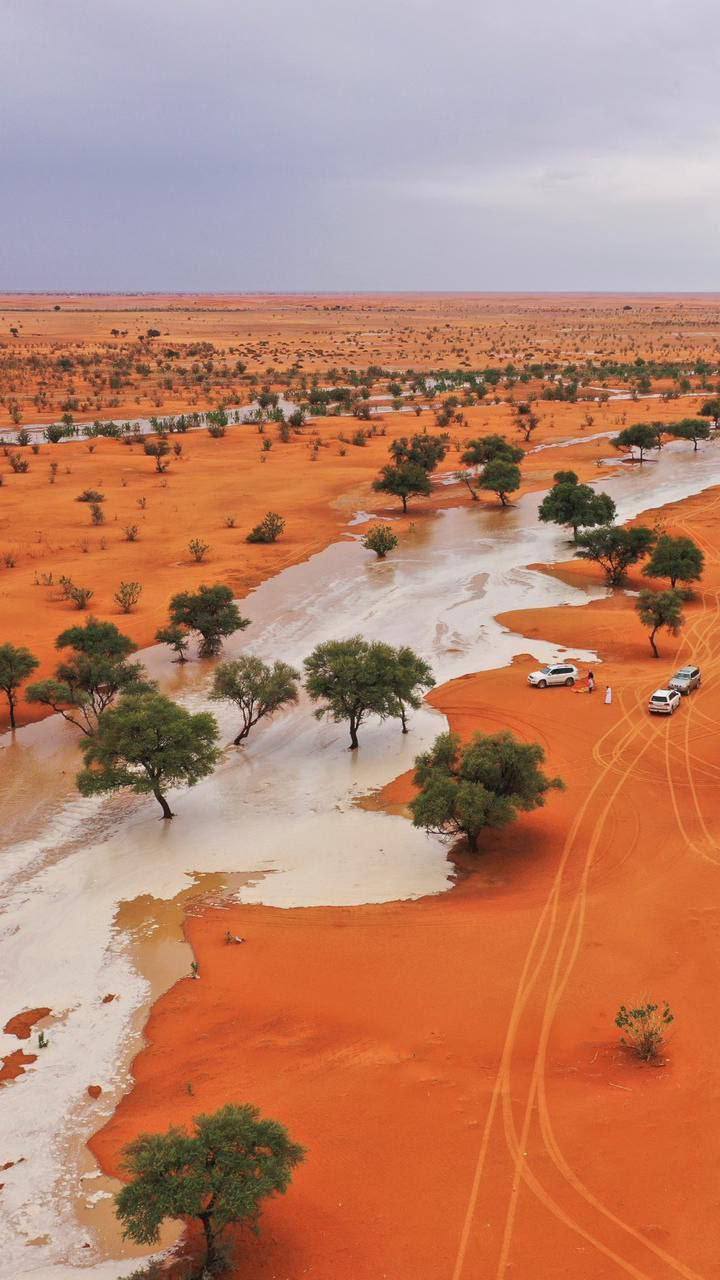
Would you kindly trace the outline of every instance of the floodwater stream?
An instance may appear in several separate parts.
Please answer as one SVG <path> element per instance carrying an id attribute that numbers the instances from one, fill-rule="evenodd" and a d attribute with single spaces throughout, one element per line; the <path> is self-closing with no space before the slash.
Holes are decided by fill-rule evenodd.
<path id="1" fill-rule="evenodd" d="M 56 716 L 0 739 L 0 837 L 3 894 L 0 921 L 0 1026 L 21 1010 L 49 1006 L 46 1047 L 0 1034 L 0 1057 L 20 1047 L 38 1055 L 23 1076 L 0 1090 L 0 1164 L 15 1162 L 1 1174 L 0 1276 L 52 1280 L 84 1274 L 111 1280 L 133 1269 L 112 1225 L 111 1189 L 83 1145 L 126 1089 L 148 1004 L 191 966 L 181 931 L 183 912 L 202 900 L 235 899 L 277 906 L 347 905 L 414 898 L 449 890 L 453 882 L 445 844 L 414 829 L 405 818 L 359 807 L 355 802 L 406 770 L 446 724 L 429 706 L 413 715 L 408 737 L 395 722 L 364 724 L 359 753 L 348 752 L 346 726 L 317 721 L 303 698 L 297 708 L 258 728 L 241 750 L 229 746 L 215 775 L 193 789 L 172 795 L 175 822 L 160 822 L 154 800 L 134 797 L 79 798 L 73 787 L 79 757 L 77 732 Z M 546 661 L 566 651 L 549 641 L 524 638 L 501 627 L 495 615 L 512 608 L 582 604 L 602 589 L 582 590 L 526 566 L 568 558 L 568 543 L 556 529 L 537 523 L 537 493 L 502 511 L 471 503 L 418 520 L 389 561 L 378 561 L 361 547 L 354 527 L 343 541 L 260 585 L 241 605 L 252 625 L 225 645 L 227 657 L 246 651 L 297 665 L 320 641 L 356 634 L 411 646 L 431 663 L 438 683 L 475 671 L 501 667 L 523 652 Z M 697 454 L 681 444 L 664 449 L 658 462 L 621 469 L 601 485 L 615 497 L 620 520 L 720 483 L 720 449 L 711 444 Z M 174 667 L 167 650 L 156 646 L 140 655 L 163 689 L 193 709 L 212 706 L 227 744 L 236 731 L 233 709 L 206 702 L 212 663 Z M 91 1083 L 103 1088 L 96 1102 L 87 1097 Z"/>

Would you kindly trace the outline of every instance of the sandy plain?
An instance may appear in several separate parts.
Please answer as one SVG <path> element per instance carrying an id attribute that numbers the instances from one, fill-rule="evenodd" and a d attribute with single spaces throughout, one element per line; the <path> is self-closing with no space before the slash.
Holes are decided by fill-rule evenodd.
<path id="1" fill-rule="evenodd" d="M 489 836 L 478 859 L 451 852 L 458 879 L 452 891 L 415 902 L 289 910 L 235 903 L 190 910 L 183 928 L 202 970 L 202 982 L 178 981 L 152 1008 L 130 1092 L 90 1145 L 105 1169 L 116 1173 L 125 1142 L 231 1100 L 250 1100 L 285 1122 L 310 1153 L 288 1196 L 268 1207 L 260 1240 L 244 1239 L 234 1277 L 424 1280 L 518 1276 L 697 1280 L 717 1274 L 716 1141 L 720 1107 L 713 994 L 718 974 L 718 812 L 720 497 L 711 489 L 647 517 L 695 538 L 706 552 L 706 572 L 679 638 L 661 640 L 662 661 L 654 662 L 629 594 L 619 593 L 581 608 L 527 610 L 500 618 L 512 631 L 599 653 L 599 693 L 527 691 L 529 659 L 443 685 L 428 698 L 461 734 L 504 727 L 541 743 L 568 790 L 506 832 Z M 24 476 L 2 467 L 0 544 L 17 562 L 0 570 L 4 638 L 28 644 L 50 671 L 55 634 L 80 617 L 34 577 L 64 573 L 94 588 L 93 610 L 127 630 L 140 646 L 151 642 L 173 591 L 205 581 L 228 581 L 241 599 L 255 585 L 343 536 L 357 509 L 395 517 L 397 532 L 471 498 L 458 483 L 439 484 L 404 517 L 369 488 L 393 437 L 435 422 L 431 409 L 417 418 L 388 413 L 363 449 L 337 440 L 358 425 L 349 418 L 319 419 L 300 436 L 265 453 L 254 429 L 232 427 L 222 441 L 192 432 L 164 477 L 140 449 L 112 441 L 43 445 Z M 463 329 L 469 360 L 540 351 L 714 357 L 720 327 L 717 301 L 709 298 L 193 299 L 61 299 L 2 299 L 0 323 L 21 322 L 22 344 L 105 344 L 105 327 L 159 327 L 168 341 L 275 342 L 278 354 L 318 365 L 356 361 L 442 366 Z M 612 448 L 603 436 L 629 422 L 686 416 L 700 401 L 537 405 L 542 420 L 530 446 L 577 442 L 527 454 L 522 491 L 546 489 L 560 465 L 594 481 L 609 473 Z M 621 1001 L 667 997 L 678 1017 L 664 1065 L 645 1070 L 621 1050 L 612 1020 Z M 671 720 L 650 722 L 645 701 L 660 677 L 691 656 L 703 664 L 704 686 Z M 487 431 L 518 435 L 511 405 L 467 407 L 442 472 L 457 470 L 459 444 Z M 274 548 L 250 547 L 243 535 L 269 508 L 283 512 L 288 531 Z M 106 493 L 106 525 L 93 529 L 75 495 L 90 485 Z M 142 582 L 141 604 L 131 615 L 119 615 L 112 594 L 122 579 Z M 405 773 L 372 802 L 403 812 L 412 787 Z M 591 567 L 573 562 L 547 569 L 579 584 L 600 582 Z M 206 565 L 192 564 L 186 542 L 196 534 L 211 543 Z M 248 947 L 227 948 L 226 929 L 248 937 Z M 123 540 L 127 522 L 141 526 L 137 543 Z M 148 406 L 132 398 L 122 407 L 139 415 Z M 60 460 L 55 484 L 48 483 L 49 460 Z"/>

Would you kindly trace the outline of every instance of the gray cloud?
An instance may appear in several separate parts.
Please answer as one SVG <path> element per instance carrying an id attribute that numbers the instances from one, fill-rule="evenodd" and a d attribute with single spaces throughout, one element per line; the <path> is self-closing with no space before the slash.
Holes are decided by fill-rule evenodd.
<path id="1" fill-rule="evenodd" d="M 365 0 L 152 0 L 5 0 L 0 3 L 4 51 L 0 101 L 0 289 L 161 289 L 715 289 L 720 287 L 718 221 L 720 122 L 713 69 L 720 19 L 714 0 L 544 0 Z"/>

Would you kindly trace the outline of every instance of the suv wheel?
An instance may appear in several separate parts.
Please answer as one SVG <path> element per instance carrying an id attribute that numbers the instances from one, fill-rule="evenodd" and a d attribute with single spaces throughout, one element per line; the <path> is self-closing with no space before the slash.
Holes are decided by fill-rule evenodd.
<path id="1" fill-rule="evenodd" d="M 570 676 L 572 677 L 568 677 L 565 681 L 565 686 L 567 687 L 571 687 L 573 686 L 575 682 L 574 677 Z"/>
<path id="2" fill-rule="evenodd" d="M 543 689 L 547 687 L 547 681 L 543 679 L 543 680 L 538 681 L 538 683 L 537 687 L 541 689 Z"/>

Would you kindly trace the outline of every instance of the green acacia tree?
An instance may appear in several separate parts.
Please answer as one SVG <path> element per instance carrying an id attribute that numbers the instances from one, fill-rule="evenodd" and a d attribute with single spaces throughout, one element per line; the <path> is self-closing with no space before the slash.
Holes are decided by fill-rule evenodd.
<path id="1" fill-rule="evenodd" d="M 175 1126 L 163 1134 L 142 1134 L 124 1150 L 124 1170 L 130 1181 L 115 1196 L 115 1207 L 125 1237 L 145 1246 L 157 1243 L 163 1222 L 169 1219 L 197 1219 L 203 1228 L 206 1256 L 197 1277 L 216 1272 L 220 1262 L 218 1246 L 228 1227 L 246 1225 L 257 1230 L 264 1201 L 288 1191 L 294 1170 L 305 1158 L 305 1150 L 291 1139 L 282 1123 L 262 1117 L 256 1107 L 228 1104 L 213 1114 L 195 1117 L 193 1133 Z"/>
<path id="2" fill-rule="evenodd" d="M 407 504 L 410 497 L 417 496 L 428 496 L 431 492 L 431 483 L 427 470 L 417 463 L 411 462 L 402 462 L 396 465 L 388 464 L 383 467 L 380 475 L 373 483 L 373 489 L 377 492 L 389 494 L 400 498 L 404 513 L 407 513 Z"/>
<path id="3" fill-rule="evenodd" d="M 422 705 L 423 691 L 434 687 L 435 681 L 431 667 L 408 646 L 403 646 L 394 651 L 394 670 L 391 674 L 390 681 L 393 694 L 397 702 L 397 715 L 401 722 L 403 735 L 408 733 L 407 718 L 407 708 L 416 710 Z"/>
<path id="4" fill-rule="evenodd" d="M 478 482 L 479 488 L 489 490 L 497 494 L 503 507 L 508 506 L 508 495 L 518 490 L 521 482 L 521 474 L 520 467 L 501 458 L 496 458 L 486 465 Z"/>
<path id="5" fill-rule="evenodd" d="M 698 441 L 710 439 L 711 429 L 708 423 L 699 418 L 686 418 L 673 423 L 666 424 L 665 431 L 672 437 L 693 442 L 694 451 L 698 451 Z"/>
<path id="6" fill-rule="evenodd" d="M 167 644 L 176 655 L 173 661 L 181 664 L 187 661 L 187 651 L 189 644 L 189 632 L 184 628 L 175 624 L 170 624 L 157 630 L 155 639 L 160 643 Z"/>
<path id="7" fill-rule="evenodd" d="M 30 685 L 27 690 L 28 701 L 47 706 L 89 736 L 96 731 L 99 718 L 120 694 L 148 691 L 156 686 L 148 679 L 141 663 L 127 660 L 137 646 L 113 624 L 90 616 L 84 626 L 69 627 L 56 638 L 56 648 L 72 651 L 57 665 L 55 677 Z"/>
<path id="8" fill-rule="evenodd" d="M 301 677 L 299 672 L 285 662 L 277 661 L 271 666 L 265 663 L 258 657 L 249 654 L 232 661 L 220 662 L 215 671 L 210 696 L 213 700 L 232 702 L 240 711 L 242 722 L 241 728 L 233 743 L 238 745 L 247 738 L 251 730 L 260 720 L 270 716 L 282 708 L 296 703 L 298 699 L 298 682 Z"/>
<path id="9" fill-rule="evenodd" d="M 660 424 L 652 423 L 633 424 L 619 432 L 612 442 L 615 449 L 624 450 L 636 448 L 638 452 L 638 460 L 641 465 L 644 460 L 644 456 L 647 451 L 661 448 L 661 441 Z M 632 455 L 632 461 L 636 460 Z"/>
<path id="10" fill-rule="evenodd" d="M 155 691 L 127 695 L 100 716 L 96 732 L 82 748 L 85 767 L 77 776 L 78 790 L 86 796 L 128 788 L 139 794 L 152 794 L 160 805 L 164 820 L 174 817 L 164 793 L 171 787 L 181 785 L 192 786 L 212 771 L 219 757 L 217 723 L 210 713 L 192 713 Z"/>
<path id="11" fill-rule="evenodd" d="M 529 811 L 543 806 L 548 790 L 564 788 L 561 779 L 548 777 L 543 771 L 544 753 L 541 745 L 521 743 L 508 731 L 488 735 L 478 733 L 464 746 L 458 734 L 446 733 L 439 736 L 430 751 L 416 757 L 414 781 L 419 790 L 410 805 L 414 825 L 432 833 L 452 838 L 463 834 L 473 852 L 483 829 L 502 827 L 515 820 L 520 810 Z"/>
<path id="12" fill-rule="evenodd" d="M 419 466 L 428 473 L 434 471 L 446 455 L 449 445 L 449 438 L 446 433 L 436 436 L 424 433 L 414 435 L 410 439 L 403 437 L 394 440 L 388 448 L 395 464 L 410 463 Z"/>
<path id="13" fill-rule="evenodd" d="M 603 525 L 580 534 L 577 539 L 578 547 L 576 553 L 578 557 L 596 562 L 602 567 L 609 586 L 620 586 L 625 578 L 627 569 L 648 554 L 654 545 L 656 538 L 655 531 L 642 526 L 627 528 L 611 525 Z"/>
<path id="14" fill-rule="evenodd" d="M 235 602 L 231 588 L 223 584 L 209 586 L 202 584 L 196 591 L 178 593 L 172 597 L 169 608 L 170 622 L 172 626 L 196 632 L 200 635 L 199 657 L 214 657 L 220 650 L 223 639 L 236 631 L 245 629 L 249 624 L 249 619 L 243 618 Z"/>
<path id="15" fill-rule="evenodd" d="M 538 508 L 538 519 L 543 522 L 551 522 L 572 529 L 574 542 L 577 542 L 578 531 L 580 527 L 590 527 L 611 523 L 615 517 L 616 511 L 615 503 L 607 493 L 597 493 L 588 485 L 579 483 L 576 473 L 569 471 L 560 471 L 555 474 L 553 487 L 544 497 Z"/>
<path id="16" fill-rule="evenodd" d="M 0 647 L 0 688 L 5 694 L 8 702 L 10 729 L 15 730 L 16 726 L 15 707 L 16 709 L 18 691 L 25 681 L 39 665 L 39 660 L 25 646 L 16 646 L 10 643 L 2 643 Z"/>
<path id="17" fill-rule="evenodd" d="M 515 464 L 521 463 L 525 455 L 524 450 L 508 441 L 505 437 L 495 434 L 471 439 L 461 455 L 462 461 L 466 466 L 484 466 L 488 463 L 500 459 Z"/>
<path id="18" fill-rule="evenodd" d="M 660 657 L 655 640 L 658 630 L 665 629 L 674 635 L 678 634 L 684 622 L 681 593 L 672 589 L 656 592 L 646 588 L 641 590 L 636 602 L 636 607 L 641 623 L 650 630 L 649 638 L 654 658 Z"/>
<path id="19" fill-rule="evenodd" d="M 699 411 L 700 416 L 712 418 L 713 428 L 720 427 L 720 397 L 714 397 L 705 401 Z"/>
<path id="20" fill-rule="evenodd" d="M 672 590 L 680 582 L 687 584 L 701 579 L 703 573 L 705 556 L 703 551 L 691 538 L 683 536 L 673 537 L 663 533 L 657 540 L 651 556 L 643 570 L 644 575 L 655 578 L 669 578 Z"/>
<path id="21" fill-rule="evenodd" d="M 358 730 L 368 715 L 400 718 L 405 728 L 405 707 L 417 705 L 421 687 L 429 687 L 425 676 L 430 671 L 410 649 L 399 650 L 381 642 L 371 642 L 358 635 L 347 640 L 323 642 L 305 660 L 306 688 L 312 700 L 323 704 L 314 712 L 318 720 L 326 715 L 338 723 L 347 721 L 350 733 L 350 750 L 358 747 Z"/>

